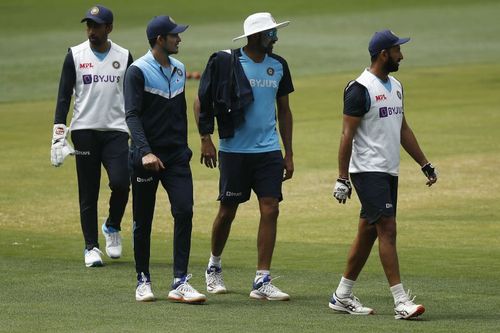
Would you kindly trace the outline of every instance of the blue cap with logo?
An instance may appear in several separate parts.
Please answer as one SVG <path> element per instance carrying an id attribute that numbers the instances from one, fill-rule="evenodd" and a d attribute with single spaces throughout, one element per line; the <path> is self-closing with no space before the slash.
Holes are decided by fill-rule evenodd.
<path id="1" fill-rule="evenodd" d="M 168 16 L 155 16 L 148 24 L 146 31 L 147 36 L 148 40 L 153 39 L 160 35 L 175 34 L 184 32 L 190 25 L 182 25 L 176 24 L 172 18 Z"/>
<path id="2" fill-rule="evenodd" d="M 100 5 L 96 5 L 88 10 L 85 17 L 81 20 L 81 22 L 88 21 L 86 20 L 91 20 L 99 24 L 112 24 L 113 22 L 113 15 L 111 11 L 107 8 Z"/>
<path id="3" fill-rule="evenodd" d="M 388 30 L 382 30 L 384 31 L 375 32 L 369 43 L 368 49 L 371 56 L 374 56 L 381 52 L 382 50 L 391 48 L 391 47 L 403 44 L 408 42 L 411 38 L 400 38 L 393 33 L 392 31 Z"/>

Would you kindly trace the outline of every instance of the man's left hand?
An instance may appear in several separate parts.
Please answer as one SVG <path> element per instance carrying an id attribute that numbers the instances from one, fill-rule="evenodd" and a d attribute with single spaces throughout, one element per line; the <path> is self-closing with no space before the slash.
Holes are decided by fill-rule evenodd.
<path id="1" fill-rule="evenodd" d="M 431 186 L 435 183 L 436 183 L 438 174 L 437 169 L 429 162 L 423 166 L 422 167 L 421 169 L 424 174 L 428 179 L 428 180 L 426 183 L 426 185 L 430 187 Z"/>
<path id="2" fill-rule="evenodd" d="M 285 155 L 284 160 L 284 170 L 283 181 L 285 181 L 292 178 L 293 177 L 294 169 L 293 157 L 290 155 Z"/>

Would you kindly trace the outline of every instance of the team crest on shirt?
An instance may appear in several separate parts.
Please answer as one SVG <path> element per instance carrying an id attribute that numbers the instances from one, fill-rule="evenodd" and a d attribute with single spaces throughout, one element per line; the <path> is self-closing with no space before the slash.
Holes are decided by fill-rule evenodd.
<path id="1" fill-rule="evenodd" d="M 120 67 L 120 63 L 117 61 L 113 61 L 112 66 L 114 67 L 112 68 L 119 69 Z"/>
<path id="2" fill-rule="evenodd" d="M 179 68 L 177 68 L 177 74 L 182 77 L 183 75 L 183 71 Z"/>
<path id="3" fill-rule="evenodd" d="M 400 91 L 397 91 L 397 95 L 400 100 L 402 99 L 402 95 Z"/>
<path id="4" fill-rule="evenodd" d="M 267 68 L 267 73 L 269 76 L 273 76 L 274 74 L 274 69 L 272 67 L 268 67 L 270 68 Z"/>

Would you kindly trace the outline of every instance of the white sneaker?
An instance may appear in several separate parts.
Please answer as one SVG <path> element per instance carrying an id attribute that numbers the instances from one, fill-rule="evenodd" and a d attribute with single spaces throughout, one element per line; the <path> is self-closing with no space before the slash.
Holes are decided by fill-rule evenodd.
<path id="1" fill-rule="evenodd" d="M 143 273 L 141 273 L 137 283 L 136 291 L 135 295 L 136 301 L 147 302 L 151 301 L 155 301 L 155 297 L 152 291 L 151 282 L 149 276 L 147 276 Z"/>
<path id="2" fill-rule="evenodd" d="M 254 281 L 253 285 L 253 289 L 249 296 L 255 299 L 266 299 L 272 301 L 286 301 L 290 299 L 289 295 L 283 292 L 277 287 L 272 284 L 272 280 L 270 275 L 266 275 L 261 279 L 257 280 L 257 282 Z M 277 279 L 278 277 L 274 278 Z"/>
<path id="3" fill-rule="evenodd" d="M 417 317 L 425 312 L 425 308 L 423 305 L 414 303 L 415 296 L 410 299 L 412 291 L 408 290 L 405 298 L 398 302 L 395 306 L 394 311 L 395 315 L 395 319 L 409 319 Z"/>
<path id="4" fill-rule="evenodd" d="M 335 293 L 329 303 L 329 307 L 334 310 L 340 312 L 344 312 L 355 315 L 367 315 L 374 314 L 374 310 L 372 308 L 364 307 L 361 303 L 357 297 L 352 294 L 348 297 L 344 298 L 339 298 Z"/>
<path id="5" fill-rule="evenodd" d="M 111 227 L 106 227 L 105 222 L 102 226 L 102 231 L 105 237 L 106 243 L 106 248 L 105 246 L 106 254 L 112 259 L 117 259 L 121 257 L 122 251 L 122 244 L 121 237 L 119 231 Z"/>
<path id="6" fill-rule="evenodd" d="M 101 257 L 102 253 L 97 247 L 95 247 L 90 250 L 85 249 L 84 251 L 84 255 L 85 263 L 86 267 L 98 267 L 103 266 L 103 262 Z"/>
<path id="7" fill-rule="evenodd" d="M 205 272 L 205 274 L 207 290 L 209 293 L 218 294 L 225 293 L 228 291 L 227 290 L 224 283 L 221 267 L 211 266 Z"/>
<path id="8" fill-rule="evenodd" d="M 193 276 L 190 274 L 181 279 L 180 281 L 172 285 L 172 290 L 169 292 L 168 297 L 170 299 L 178 302 L 191 303 L 202 303 L 206 301 L 206 296 L 200 293 L 187 282 Z"/>

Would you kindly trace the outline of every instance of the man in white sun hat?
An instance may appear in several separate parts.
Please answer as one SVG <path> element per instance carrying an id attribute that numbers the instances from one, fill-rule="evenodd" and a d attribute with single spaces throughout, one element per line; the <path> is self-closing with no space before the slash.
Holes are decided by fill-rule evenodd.
<path id="1" fill-rule="evenodd" d="M 194 109 L 201 137 L 201 162 L 212 169 L 217 165 L 216 149 L 211 139 L 214 128 L 214 118 L 217 119 L 219 138 L 219 160 L 220 178 L 218 199 L 220 203 L 219 210 L 213 224 L 211 247 L 211 255 L 206 272 L 207 291 L 211 293 L 225 293 L 226 289 L 222 275 L 221 256 L 239 205 L 250 199 L 251 189 L 257 195 L 260 212 L 260 219 L 257 240 L 258 255 L 257 270 L 250 297 L 256 299 L 279 300 L 289 300 L 289 296 L 272 284 L 270 268 L 276 237 L 279 203 L 282 199 L 282 181 L 292 178 L 294 170 L 292 144 L 292 117 L 288 96 L 294 90 L 287 62 L 282 58 L 272 52 L 277 39 L 277 29 L 288 25 L 289 21 L 277 23 L 270 13 L 256 13 L 248 17 L 244 23 L 244 34 L 233 39 L 237 40 L 247 37 L 247 44 L 241 48 L 214 53 L 209 60 L 200 82 L 198 98 L 195 102 Z M 283 157 L 276 128 L 277 120 L 279 124 L 279 129 L 285 152 Z"/>

